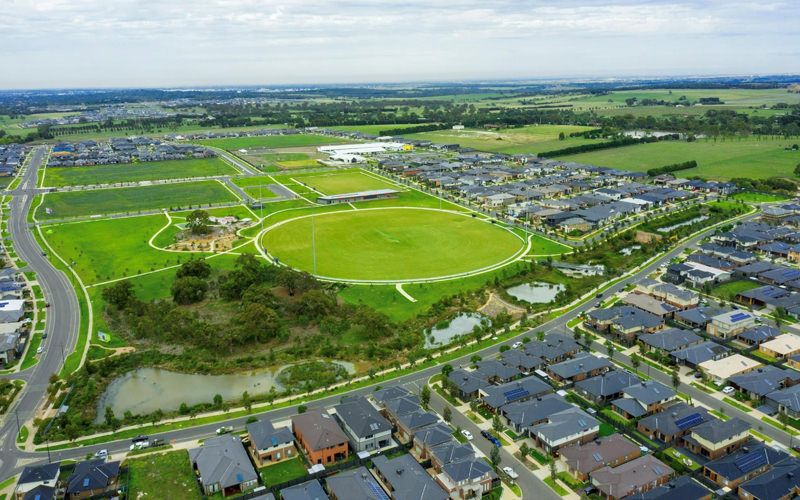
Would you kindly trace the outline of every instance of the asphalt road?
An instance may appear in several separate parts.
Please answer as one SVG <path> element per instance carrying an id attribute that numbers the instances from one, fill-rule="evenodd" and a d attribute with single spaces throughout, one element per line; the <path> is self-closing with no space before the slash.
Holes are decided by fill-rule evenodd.
<path id="1" fill-rule="evenodd" d="M 11 211 L 16 229 L 11 232 L 17 242 L 18 253 L 40 274 L 40 279 L 48 281 L 47 296 L 52 298 L 48 328 L 60 321 L 74 321 L 77 331 L 77 301 L 70 307 L 67 302 L 75 300 L 74 293 L 65 278 L 48 264 L 28 232 L 25 222 L 25 202 L 18 202 L 15 197 L 17 204 L 16 214 Z M 23 464 L 48 461 L 47 452 L 24 452 L 13 446 L 17 426 L 6 422 L 1 432 L 3 436 L 2 461 L 0 465 L 0 478 L 4 478 L 20 471 Z M 503 343 L 484 349 L 476 353 L 484 358 L 498 354 L 501 344 L 509 345 L 525 336 L 532 336 L 533 331 L 549 331 L 566 332 L 568 322 L 583 312 L 597 306 L 602 299 L 593 298 L 578 308 Z M 512 466 L 521 477 L 516 481 L 522 489 L 525 498 L 558 498 L 552 491 L 503 449 L 502 460 L 503 464 Z M 211 436 L 220 425 L 229 425 L 239 428 L 245 427 L 247 416 L 181 430 L 162 433 L 157 436 L 169 442 L 183 442 Z M 636 282 L 672 259 L 707 235 L 703 233 L 685 242 L 630 277 L 624 279 L 603 293 L 606 297 L 623 290 L 628 284 Z M 106 449 L 112 456 L 127 451 L 130 444 L 128 439 L 73 449 L 50 452 L 50 460 L 81 459 L 87 454 Z M 47 383 L 47 376 L 60 367 L 60 357 L 53 358 L 52 349 L 33 378 L 39 384 L 39 390 L 24 394 L 22 407 L 32 409 L 38 401 Z M 432 376 L 440 372 L 440 367 L 436 366 L 392 380 L 390 385 L 420 386 Z M 477 427 L 464 416 L 457 412 L 453 412 L 453 423 L 471 431 L 475 437 L 473 443 L 488 456 L 489 442 L 483 443 Z M 262 412 L 254 415 L 272 420 L 284 419 L 296 413 L 296 406 Z M 712 407 L 718 408 L 719 402 L 690 386 L 683 386 L 679 389 L 702 403 L 711 398 Z M 343 395 L 336 395 L 305 404 L 310 409 L 327 407 L 337 404 Z M 788 435 L 764 425 L 764 433 L 784 444 L 788 444 Z M 449 362 L 454 366 L 467 365 L 474 353 Z M 354 391 L 349 395 L 365 395 L 374 391 L 375 387 L 371 386 Z M 440 410 L 443 402 L 434 391 L 432 400 L 435 409 Z M 657 375 L 653 369 L 653 377 L 670 385 L 670 378 L 667 374 Z M 75 334 L 70 328 L 70 333 L 62 333 L 63 337 L 74 340 Z M 737 410 L 729 407 L 726 411 L 728 415 L 738 415 Z M 35 185 L 35 169 L 26 174 L 26 180 L 32 176 Z M 67 319 L 52 321 L 54 311 L 58 317 Z M 604 353 L 604 346 L 596 344 L 595 348 Z M 56 305 L 57 296 L 64 302 Z M 619 360 L 627 360 L 622 355 L 617 354 Z M 756 217 L 752 215 L 745 219 Z"/>
<path id="2" fill-rule="evenodd" d="M 26 385 L 6 416 L 0 428 L 0 477 L 6 478 L 15 470 L 20 453 L 15 444 L 17 433 L 17 416 L 20 424 L 31 418 L 35 409 L 45 396 L 49 377 L 54 373 L 58 373 L 63 365 L 64 357 L 74 350 L 79 332 L 79 307 L 75 291 L 66 276 L 52 266 L 35 240 L 27 221 L 27 214 L 36 193 L 37 173 L 45 154 L 45 148 L 39 147 L 32 152 L 32 158 L 19 186 L 12 194 L 8 226 L 14 248 L 19 258 L 28 263 L 27 271 L 34 271 L 45 298 L 49 303 L 45 331 L 47 338 L 42 343 L 44 350 L 37 364 L 25 371 L 6 377 L 26 380 Z"/>

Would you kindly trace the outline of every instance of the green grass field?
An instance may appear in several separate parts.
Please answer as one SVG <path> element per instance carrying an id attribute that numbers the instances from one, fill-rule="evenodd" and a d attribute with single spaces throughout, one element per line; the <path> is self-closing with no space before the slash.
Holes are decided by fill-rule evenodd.
<path id="1" fill-rule="evenodd" d="M 487 223 L 465 216 L 435 211 L 397 208 L 382 210 L 339 211 L 314 217 L 314 234 L 318 275 L 341 279 L 383 280 L 425 278 L 467 272 L 498 263 L 512 256 L 522 248 L 523 243 L 511 233 Z M 265 233 L 262 243 L 266 250 L 291 267 L 314 272 L 311 240 L 312 218 L 306 217 L 288 222 Z"/>
<path id="2" fill-rule="evenodd" d="M 759 203 L 783 201 L 788 199 L 788 197 L 783 195 L 770 193 L 750 192 L 740 192 L 731 196 L 731 198 L 742 201 L 753 203 Z"/>
<path id="3" fill-rule="evenodd" d="M 201 495 L 199 490 L 187 450 L 178 450 L 165 453 L 155 454 L 128 460 L 129 476 L 129 488 L 128 497 L 132 499 L 161 498 L 200 499 Z"/>
<path id="4" fill-rule="evenodd" d="M 303 176 L 294 176 L 293 179 L 327 195 L 331 195 L 378 189 L 399 189 L 396 184 L 374 177 L 356 169 L 355 171 L 335 172 L 316 174 L 311 174 Z"/>
<path id="5" fill-rule="evenodd" d="M 305 465 L 298 456 L 291 459 L 269 465 L 260 469 L 259 470 L 262 480 L 267 487 L 284 483 L 288 481 L 308 475 Z"/>
<path id="6" fill-rule="evenodd" d="M 599 141 L 581 138 L 569 138 L 562 140 L 557 139 L 562 131 L 568 137 L 570 133 L 591 130 L 591 127 L 560 125 L 538 125 L 492 131 L 477 129 L 451 130 L 444 130 L 411 134 L 405 137 L 422 140 L 429 140 L 436 143 L 456 143 L 462 146 L 484 151 L 508 153 L 534 153 L 581 145 Z"/>
<path id="7" fill-rule="evenodd" d="M 196 207 L 213 203 L 227 203 L 239 201 L 237 197 L 221 183 L 213 180 L 194 182 L 134 187 L 51 193 L 46 195 L 42 204 L 36 212 L 37 219 L 43 220 L 117 213 L 134 213 L 138 211 L 192 206 Z M 45 213 L 47 208 L 53 211 L 49 214 Z"/>
<path id="8" fill-rule="evenodd" d="M 201 144 L 228 150 L 234 150 L 254 148 L 283 148 L 345 143 L 345 140 L 335 137 L 311 134 L 294 134 L 292 135 L 259 136 L 228 138 L 209 139 L 198 141 Z"/>
<path id="9" fill-rule="evenodd" d="M 238 171 L 222 160 L 215 157 L 199 159 L 176 160 L 115 165 L 108 165 L 81 167 L 52 167 L 46 169 L 45 180 L 45 186 L 56 187 L 78 185 L 105 184 L 184 178 L 224 175 L 236 175 Z"/>
<path id="10" fill-rule="evenodd" d="M 312 168 L 319 165 L 315 156 L 309 153 L 295 152 L 276 152 L 260 153 L 257 151 L 249 151 L 247 155 L 243 155 L 243 157 L 258 167 L 268 171 L 293 170 L 297 169 Z"/>
<path id="11" fill-rule="evenodd" d="M 189 259 L 188 254 L 161 251 L 148 246 L 149 239 L 167 223 L 164 215 L 150 215 L 146 216 L 99 220 L 46 226 L 43 230 L 46 238 L 55 251 L 68 262 L 74 262 L 73 266 L 86 285 L 162 268 Z"/>
<path id="12" fill-rule="evenodd" d="M 383 124 L 381 125 L 349 125 L 325 127 L 325 128 L 333 130 L 339 130 L 356 132 L 360 132 L 365 134 L 378 135 L 383 131 L 393 129 L 401 129 L 418 126 L 421 124 Z"/>
<path id="13" fill-rule="evenodd" d="M 725 180 L 736 177 L 763 178 L 778 176 L 794 176 L 793 170 L 800 161 L 800 152 L 783 150 L 800 140 L 795 139 L 743 138 L 741 139 L 702 139 L 694 142 L 676 141 L 667 141 L 609 149 L 560 157 L 559 160 L 570 161 L 637 171 L 645 171 L 651 168 L 693 160 L 698 162 L 698 168 L 681 171 L 677 175 L 690 176 L 700 176 L 712 179 Z"/>
<path id="14" fill-rule="evenodd" d="M 751 280 L 738 280 L 724 283 L 714 287 L 711 291 L 711 295 L 728 300 L 733 300 L 737 294 L 749 290 L 762 286 L 762 284 Z"/>

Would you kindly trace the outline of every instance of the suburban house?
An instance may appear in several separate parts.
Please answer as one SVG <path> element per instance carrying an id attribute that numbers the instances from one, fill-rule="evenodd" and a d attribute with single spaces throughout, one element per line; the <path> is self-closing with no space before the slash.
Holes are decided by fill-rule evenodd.
<path id="1" fill-rule="evenodd" d="M 695 345 L 703 342 L 703 338 L 689 331 L 678 328 L 669 328 L 650 334 L 642 335 L 638 337 L 642 352 L 653 351 L 663 354 L 666 354 Z"/>
<path id="2" fill-rule="evenodd" d="M 776 328 L 766 325 L 757 325 L 738 334 L 737 339 L 749 345 L 757 346 L 764 342 L 774 339 L 780 335 L 780 331 Z"/>
<path id="3" fill-rule="evenodd" d="M 631 344 L 639 334 L 652 333 L 662 328 L 664 324 L 663 318 L 629 305 L 615 306 L 610 308 L 593 310 L 588 313 L 586 322 L 597 331 L 603 333 L 610 333 Z"/>
<path id="4" fill-rule="evenodd" d="M 274 428 L 270 421 L 266 420 L 261 420 L 246 425 L 248 439 L 251 445 L 252 453 L 255 463 L 260 467 L 270 463 L 278 462 L 296 456 L 296 452 L 294 444 L 294 436 L 289 428 L 285 427 Z"/>
<path id="5" fill-rule="evenodd" d="M 54 498 L 56 489 L 58 485 L 58 480 L 60 469 L 60 462 L 55 462 L 50 464 L 30 466 L 25 466 L 18 480 L 14 493 L 17 500 L 21 500 L 27 496 L 35 499 L 35 489 L 41 496 L 44 492 L 42 499 L 48 498 L 45 492 L 49 491 L 51 495 L 49 498 Z"/>
<path id="6" fill-rule="evenodd" d="M 735 309 L 712 317 L 706 328 L 708 334 L 723 339 L 735 337 L 740 333 L 755 326 L 756 317 L 751 313 L 744 311 Z"/>
<path id="7" fill-rule="evenodd" d="M 800 336 L 787 333 L 778 336 L 771 340 L 764 342 L 759 345 L 759 351 L 773 358 L 782 360 L 800 353 Z"/>
<path id="8" fill-rule="evenodd" d="M 326 494 L 319 480 L 315 479 L 309 481 L 282 489 L 280 493 L 282 500 L 329 500 L 330 497 Z"/>
<path id="9" fill-rule="evenodd" d="M 657 439 L 668 444 L 678 441 L 690 432 L 692 428 L 705 422 L 716 420 L 708 414 L 708 410 L 702 407 L 693 407 L 681 401 L 671 405 L 660 412 L 644 417 L 637 422 L 637 429 L 651 439 Z"/>
<path id="10" fill-rule="evenodd" d="M 750 399 L 761 400 L 769 394 L 776 391 L 792 386 L 800 382 L 800 373 L 793 370 L 784 370 L 771 365 L 767 365 L 745 374 L 732 377 L 729 380 L 730 385 L 746 394 Z"/>
<path id="11" fill-rule="evenodd" d="M 577 382 L 574 386 L 575 391 L 584 398 L 598 404 L 612 400 L 621 397 L 624 389 L 640 382 L 640 379 L 634 375 L 626 371 L 614 369 L 603 374 Z"/>
<path id="12" fill-rule="evenodd" d="M 490 385 L 479 389 L 479 399 L 481 403 L 493 411 L 497 411 L 500 407 L 514 402 L 523 401 L 542 396 L 553 391 L 553 389 L 550 385 L 535 377 L 530 376 L 525 378 L 499 385 Z"/>
<path id="13" fill-rule="evenodd" d="M 468 401 L 477 398 L 479 389 L 489 385 L 489 381 L 480 374 L 459 368 L 452 371 L 448 376 L 448 380 L 457 387 L 459 397 L 463 400 Z"/>
<path id="14" fill-rule="evenodd" d="M 438 484 L 449 494 L 449 498 L 463 499 L 472 498 L 480 498 L 491 491 L 500 481 L 497 475 L 489 464 L 485 460 L 472 457 L 466 459 L 445 464 L 435 478 Z"/>
<path id="15" fill-rule="evenodd" d="M 24 317 L 25 311 L 25 300 L 4 300 L 0 302 L 0 323 L 12 323 L 20 321 Z"/>
<path id="16" fill-rule="evenodd" d="M 666 403 L 674 399 L 677 395 L 675 391 L 654 380 L 650 380 L 641 382 L 623 389 L 623 397 L 615 400 L 611 404 L 614 410 L 626 418 L 637 418 L 660 411 Z"/>
<path id="17" fill-rule="evenodd" d="M 678 476 L 663 484 L 652 489 L 645 493 L 630 498 L 634 500 L 671 500 L 675 498 L 686 500 L 712 500 L 713 492 L 701 484 L 693 478 L 688 476 Z"/>
<path id="18" fill-rule="evenodd" d="M 516 367 L 504 364 L 496 359 L 489 359 L 476 362 L 475 374 L 480 376 L 488 382 L 494 384 L 507 383 L 517 378 L 522 374 Z"/>
<path id="19" fill-rule="evenodd" d="M 734 492 L 740 484 L 761 474 L 776 464 L 786 459 L 790 455 L 754 440 L 750 440 L 737 451 L 708 462 L 704 466 L 703 475 L 722 488 L 728 488 Z"/>
<path id="20" fill-rule="evenodd" d="M 632 292 L 622 298 L 622 302 L 629 305 L 637 308 L 661 318 L 670 318 L 678 308 L 665 302 L 660 301 L 652 296 L 642 293 Z"/>
<path id="21" fill-rule="evenodd" d="M 398 416 L 396 425 L 397 437 L 404 442 L 410 442 L 413 438 L 416 432 L 424 428 L 439 422 L 439 417 L 434 413 L 425 411 L 420 408 L 412 412 Z"/>
<path id="22" fill-rule="evenodd" d="M 418 500 L 422 499 L 439 500 L 444 500 L 450 497 L 442 488 L 410 454 L 404 454 L 390 460 L 382 454 L 373 458 L 374 471 L 392 500 Z"/>
<path id="23" fill-rule="evenodd" d="M 103 459 L 96 459 L 77 463 L 72 474 L 68 478 L 66 484 L 66 494 L 68 499 L 82 499 L 115 492 L 119 488 L 120 461 L 107 462 Z"/>
<path id="24" fill-rule="evenodd" d="M 233 435 L 222 435 L 205 440 L 200 447 L 189 450 L 190 459 L 199 476 L 205 495 L 213 495 L 218 492 L 225 496 L 240 493 L 256 486 L 258 482 L 258 475 L 251 462 L 239 436 Z"/>
<path id="25" fill-rule="evenodd" d="M 545 335 L 543 341 L 532 341 L 524 344 L 523 348 L 526 353 L 534 357 L 543 359 L 546 363 L 550 364 L 557 363 L 577 354 L 581 351 L 581 346 L 570 337 L 555 333 L 550 333 Z"/>
<path id="26" fill-rule="evenodd" d="M 17 331 L 12 332 L 4 332 L 0 333 L 0 363 L 7 364 L 16 359 L 21 354 L 20 335 Z"/>
<path id="27" fill-rule="evenodd" d="M 754 370 L 761 366 L 761 363 L 737 353 L 717 360 L 710 360 L 699 363 L 698 368 L 708 375 L 716 384 L 721 385 L 732 377 L 744 374 Z"/>
<path id="28" fill-rule="evenodd" d="M 599 434 L 599 423 L 596 419 L 579 408 L 573 407 L 548 416 L 546 421 L 529 427 L 529 433 L 535 443 L 549 453 L 555 453 L 561 448 L 568 445 L 584 443 L 592 440 Z"/>
<path id="29" fill-rule="evenodd" d="M 452 462 L 456 462 L 475 457 L 475 452 L 470 444 L 466 443 L 460 443 L 453 438 L 447 442 L 438 445 L 431 448 L 429 455 L 432 467 L 437 471 L 441 472 L 443 466 Z"/>
<path id="30" fill-rule="evenodd" d="M 382 488 L 377 481 L 367 469 L 363 466 L 353 470 L 342 471 L 325 479 L 331 500 L 348 500 L 353 499 L 376 500 L 384 500 L 386 496 Z"/>
<path id="31" fill-rule="evenodd" d="M 349 455 L 349 439 L 339 426 L 333 417 L 324 411 L 315 410 L 292 417 L 292 428 L 297 441 L 305 452 L 312 464 L 327 464 L 346 459 Z"/>
<path id="32" fill-rule="evenodd" d="M 614 366 L 611 362 L 604 358 L 599 358 L 588 353 L 582 352 L 571 359 L 552 365 L 547 368 L 548 375 L 554 380 L 563 384 L 571 384 L 592 377 L 599 375 L 607 371 Z"/>
<path id="33" fill-rule="evenodd" d="M 590 473 L 605 466 L 614 467 L 639 457 L 641 453 L 639 446 L 635 444 L 620 434 L 616 433 L 581 445 L 574 445 L 561 448 L 559 452 L 560 458 L 568 472 L 577 479 L 583 482 L 588 481 Z"/>
<path id="34" fill-rule="evenodd" d="M 800 461 L 796 458 L 790 458 L 777 464 L 762 474 L 740 485 L 738 493 L 741 500 L 766 500 L 795 498 L 800 492 Z"/>
<path id="35" fill-rule="evenodd" d="M 352 448 L 356 452 L 380 450 L 392 444 L 391 434 L 392 426 L 375 408 L 365 397 L 361 396 L 346 399 L 335 407 L 336 416 L 340 423 L 342 428 L 349 437 Z"/>
<path id="36" fill-rule="evenodd" d="M 765 397 L 765 405 L 777 410 L 778 412 L 786 414 L 793 418 L 800 418 L 800 383 L 790 387 L 778 390 L 768 394 Z"/>
<path id="37" fill-rule="evenodd" d="M 646 278 L 637 283 L 636 289 L 663 301 L 681 310 L 696 307 L 699 303 L 699 295 L 689 290 L 677 286 L 671 283 L 664 283 Z"/>
<path id="38" fill-rule="evenodd" d="M 706 341 L 671 352 L 670 356 L 677 364 L 686 366 L 696 370 L 701 363 L 712 360 L 719 360 L 729 355 L 731 351 L 726 347 L 715 342 L 711 341 Z"/>
<path id="39" fill-rule="evenodd" d="M 512 349 L 500 354 L 503 363 L 508 366 L 514 367 L 523 374 L 526 375 L 531 373 L 537 369 L 541 369 L 546 365 L 543 359 L 529 354 L 521 349 Z"/>
<path id="40" fill-rule="evenodd" d="M 590 475 L 592 483 L 605 498 L 615 500 L 624 498 L 634 494 L 646 492 L 660 485 L 667 483 L 675 471 L 652 455 L 645 455 L 615 467 L 606 466 L 594 471 Z"/>
<path id="41" fill-rule="evenodd" d="M 425 460 L 429 458 L 429 455 L 433 447 L 453 441 L 453 433 L 451 428 L 443 422 L 438 422 L 434 424 L 423 428 L 417 431 L 413 438 L 413 452 L 418 459 Z"/>
<path id="42" fill-rule="evenodd" d="M 526 434 L 531 426 L 547 421 L 549 416 L 573 407 L 573 405 L 567 402 L 562 396 L 555 394 L 548 394 L 544 396 L 522 402 L 511 403 L 500 408 L 499 414 L 505 419 L 505 424 L 518 434 Z"/>
<path id="43" fill-rule="evenodd" d="M 734 417 L 726 421 L 708 421 L 693 427 L 690 433 L 683 438 L 686 448 L 693 453 L 708 458 L 712 460 L 731 453 L 741 447 L 750 437 L 750 425 L 738 418 Z"/>

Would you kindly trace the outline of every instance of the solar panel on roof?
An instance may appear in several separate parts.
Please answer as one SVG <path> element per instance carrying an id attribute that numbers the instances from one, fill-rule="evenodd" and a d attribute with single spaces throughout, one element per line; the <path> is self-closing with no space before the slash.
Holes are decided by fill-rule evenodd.
<path id="1" fill-rule="evenodd" d="M 655 466 L 654 465 L 653 470 L 656 474 L 661 475 L 663 472 L 663 468 L 662 470 L 659 466 Z"/>
<path id="2" fill-rule="evenodd" d="M 741 321 L 750 317 L 750 315 L 745 313 L 737 313 L 733 315 L 730 318 L 732 322 L 736 322 Z"/>
<path id="3" fill-rule="evenodd" d="M 585 426 L 587 425 L 585 421 L 586 420 L 581 419 L 577 419 L 579 420 L 577 421 L 580 426 Z"/>
<path id="4" fill-rule="evenodd" d="M 380 486 L 376 483 L 372 481 L 367 481 L 366 483 L 371 492 L 372 492 L 377 500 L 390 500 L 389 498 Z"/>
<path id="5" fill-rule="evenodd" d="M 503 394 L 507 400 L 511 401 L 512 400 L 519 399 L 525 397 L 529 395 L 529 393 L 526 389 L 522 388 L 516 388 L 509 391 L 504 392 Z"/>
<path id="6" fill-rule="evenodd" d="M 675 421 L 675 425 L 681 430 L 684 430 L 691 427 L 703 422 L 703 416 L 699 413 L 694 413 L 679 419 Z"/>
<path id="7" fill-rule="evenodd" d="M 761 451 L 757 453 L 749 453 L 735 460 L 734 463 L 744 474 L 760 467 L 767 463 L 766 453 Z"/>
<path id="8" fill-rule="evenodd" d="M 593 459 L 597 462 L 600 463 L 602 463 L 602 458 L 599 453 L 596 452 L 592 454 Z"/>

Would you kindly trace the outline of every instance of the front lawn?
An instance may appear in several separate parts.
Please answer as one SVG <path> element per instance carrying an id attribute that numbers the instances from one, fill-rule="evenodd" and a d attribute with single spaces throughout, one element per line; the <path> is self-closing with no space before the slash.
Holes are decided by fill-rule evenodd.
<path id="1" fill-rule="evenodd" d="M 201 499 L 201 494 L 186 450 L 175 451 L 128 460 L 129 474 L 129 498 L 164 498 Z"/>
<path id="2" fill-rule="evenodd" d="M 529 454 L 538 462 L 542 465 L 546 465 L 552 462 L 552 458 L 544 455 L 537 450 L 531 448 Z"/>
<path id="3" fill-rule="evenodd" d="M 301 461 L 300 456 L 264 467 L 258 470 L 264 483 L 268 487 L 269 487 L 287 482 L 307 475 L 307 470 L 305 464 Z"/>
<path id="4" fill-rule="evenodd" d="M 723 398 L 723 402 L 724 402 L 740 410 L 741 411 L 748 413 L 752 411 L 753 410 L 749 407 L 744 405 L 730 398 L 727 397 Z"/>
<path id="5" fill-rule="evenodd" d="M 574 491 L 579 491 L 584 487 L 586 483 L 581 482 L 577 480 L 572 476 L 568 472 L 562 471 L 557 474 L 558 479 L 565 483 Z"/>
<path id="6" fill-rule="evenodd" d="M 552 478 L 548 477 L 544 479 L 544 482 L 560 496 L 565 496 L 569 494 L 569 492 L 559 485 L 552 479 Z"/>

